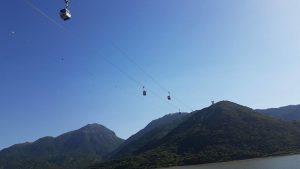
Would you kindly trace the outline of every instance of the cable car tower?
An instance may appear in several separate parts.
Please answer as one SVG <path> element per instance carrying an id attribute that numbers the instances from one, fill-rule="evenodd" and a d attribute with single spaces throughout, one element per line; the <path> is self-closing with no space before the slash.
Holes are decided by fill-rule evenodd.
<path id="1" fill-rule="evenodd" d="M 70 0 L 64 0 L 65 2 L 66 7 L 65 8 L 60 10 L 60 14 L 59 12 L 61 18 L 65 21 L 71 19 L 71 13 L 69 9 L 68 10 L 69 6 Z"/>

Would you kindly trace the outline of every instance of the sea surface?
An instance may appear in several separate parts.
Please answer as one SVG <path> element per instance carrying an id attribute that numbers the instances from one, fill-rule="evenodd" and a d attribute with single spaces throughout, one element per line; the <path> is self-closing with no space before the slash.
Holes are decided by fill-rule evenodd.
<path id="1" fill-rule="evenodd" d="M 191 166 L 185 166 L 166 168 L 169 169 L 300 169 L 300 155 L 291 155 L 289 156 L 281 156 L 264 158 L 260 158 L 247 160 L 235 161 L 227 162 L 215 163 L 199 165 Z"/>

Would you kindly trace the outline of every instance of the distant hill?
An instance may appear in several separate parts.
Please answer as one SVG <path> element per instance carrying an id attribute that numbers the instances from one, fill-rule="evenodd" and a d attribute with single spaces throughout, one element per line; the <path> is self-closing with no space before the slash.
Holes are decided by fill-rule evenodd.
<path id="1" fill-rule="evenodd" d="M 115 158 L 127 156 L 135 154 L 137 150 L 151 142 L 155 142 L 155 141 L 160 139 L 166 135 L 181 123 L 188 115 L 188 113 L 183 113 L 179 113 L 169 114 L 162 117 L 158 119 L 151 121 L 146 127 L 135 134 L 122 143 L 120 147 L 113 152 L 110 156 L 110 158 Z"/>
<path id="2" fill-rule="evenodd" d="M 202 163 L 224 161 L 235 160 L 266 156 L 300 152 L 300 123 L 284 121 L 263 114 L 246 107 L 227 101 L 222 101 L 204 109 L 194 112 L 181 122 L 164 136 L 154 141 L 147 142 L 147 144 L 140 147 L 130 156 L 120 157 L 116 159 L 94 165 L 89 168 L 96 169 L 144 169 L 171 166 L 197 164 Z"/>
<path id="3" fill-rule="evenodd" d="M 262 109 L 257 109 L 257 111 L 262 113 L 270 115 L 277 118 L 281 118 L 282 119 L 291 121 L 296 120 L 300 120 L 300 105 L 291 105 L 289 106 L 282 107 L 278 108 Z"/>
<path id="4" fill-rule="evenodd" d="M 121 144 L 123 140 L 117 137 L 114 132 L 99 124 L 91 124 L 79 129 L 63 134 L 55 138 L 53 137 L 44 137 L 32 143 L 19 144 L 0 151 L 0 168 L 11 169 L 48 169 L 70 169 L 83 168 L 94 162 L 99 162 L 102 158 L 104 156 L 111 152 Z"/>

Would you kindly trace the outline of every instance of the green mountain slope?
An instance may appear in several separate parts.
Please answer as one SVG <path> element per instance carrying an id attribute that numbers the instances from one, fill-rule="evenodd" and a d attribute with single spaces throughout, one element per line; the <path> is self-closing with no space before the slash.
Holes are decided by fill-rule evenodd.
<path id="1" fill-rule="evenodd" d="M 117 137 L 114 132 L 101 125 L 95 124 L 90 124 L 78 130 L 72 131 L 57 137 L 44 137 L 32 143 L 27 143 L 15 145 L 0 152 L 0 168 L 18 169 L 22 168 L 39 169 L 67 169 L 82 168 L 94 162 L 99 162 L 102 158 L 104 156 L 111 152 L 121 144 L 123 140 Z"/>
<path id="2" fill-rule="evenodd" d="M 129 138 L 123 143 L 121 145 L 118 149 L 111 154 L 110 158 L 117 158 L 121 157 L 128 156 L 135 154 L 139 149 L 148 144 L 153 143 L 162 138 L 166 135 L 181 123 L 188 115 L 188 113 L 176 113 L 172 114 L 169 114 L 162 117 L 158 119 L 152 121 L 143 129 Z"/>
<path id="3" fill-rule="evenodd" d="M 296 152 L 300 152 L 300 124 L 295 122 L 282 121 L 257 112 L 249 108 L 227 101 L 222 101 L 207 108 L 194 112 L 191 115 L 165 136 L 155 142 L 151 142 L 137 150 L 133 156 L 121 158 L 92 166 L 91 168 L 100 169 L 134 169 L 153 168 L 180 165 L 185 165 L 212 162 L 234 160 L 282 154 Z"/>
<path id="4" fill-rule="evenodd" d="M 300 120 L 300 105 L 289 105 L 291 106 L 286 106 L 278 108 L 262 109 L 257 109 L 256 111 L 269 115 L 275 117 L 282 119 L 291 121 L 296 120 Z"/>

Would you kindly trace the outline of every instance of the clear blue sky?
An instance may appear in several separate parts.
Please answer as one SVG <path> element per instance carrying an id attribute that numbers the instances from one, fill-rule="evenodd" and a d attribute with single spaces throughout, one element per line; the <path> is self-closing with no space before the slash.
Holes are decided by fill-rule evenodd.
<path id="1" fill-rule="evenodd" d="M 162 85 L 169 90 L 192 109 L 200 109 L 209 105 L 211 100 L 230 100 L 254 108 L 276 107 L 300 103 L 300 0 L 294 0 L 172 0 L 71 0 L 72 20 L 63 23 L 58 16 L 58 12 L 63 6 L 63 0 L 30 0 L 36 6 L 54 20 L 54 23 L 39 13 L 22 0 L 2 0 L 0 7 L 0 123 L 0 149 L 16 143 L 31 141 L 46 135 L 56 136 L 67 131 L 73 130 L 89 123 L 100 123 L 115 131 L 118 136 L 126 138 L 140 129 L 153 119 L 178 111 L 179 106 L 183 112 L 191 109 L 175 100 L 169 104 L 150 93 L 148 97 L 141 96 L 141 86 L 125 76 L 125 72 L 164 99 L 167 93 L 156 84 L 109 42 L 113 41 L 116 45 Z M 115 66 L 111 66 L 104 58 L 108 58 Z M 114 67 L 121 69 L 122 73 Z"/>

